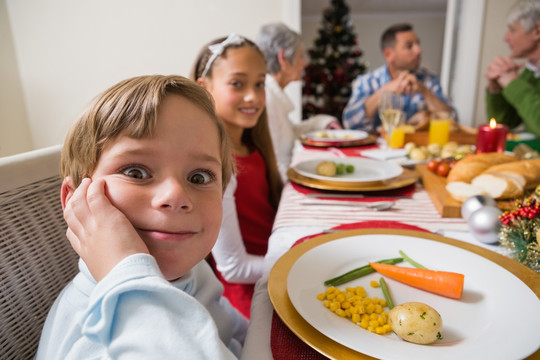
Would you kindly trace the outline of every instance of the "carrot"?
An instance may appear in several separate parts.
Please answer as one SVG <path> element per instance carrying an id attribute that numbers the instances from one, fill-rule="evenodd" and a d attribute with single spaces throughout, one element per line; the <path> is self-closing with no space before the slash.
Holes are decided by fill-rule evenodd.
<path id="1" fill-rule="evenodd" d="M 464 275 L 458 273 L 425 269 L 403 267 L 395 265 L 391 265 L 378 263 L 372 263 L 368 263 L 380 274 L 403 283 L 423 290 L 454 299 L 460 299 L 463 291 Z"/>

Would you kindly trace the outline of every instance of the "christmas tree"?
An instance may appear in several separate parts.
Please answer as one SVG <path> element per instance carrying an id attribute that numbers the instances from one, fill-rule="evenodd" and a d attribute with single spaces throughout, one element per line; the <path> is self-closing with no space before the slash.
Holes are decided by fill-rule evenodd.
<path id="1" fill-rule="evenodd" d="M 323 13 L 322 25 L 318 32 L 318 37 L 314 40 L 313 47 L 308 51 L 310 61 L 305 70 L 303 89 L 303 118 L 305 119 L 316 114 L 328 114 L 336 117 L 341 121 L 342 112 L 348 101 L 351 93 L 351 83 L 356 76 L 365 72 L 367 66 L 359 60 L 363 53 L 358 47 L 358 43 L 349 15 L 349 9 L 344 0 L 331 0 L 331 4 Z"/>

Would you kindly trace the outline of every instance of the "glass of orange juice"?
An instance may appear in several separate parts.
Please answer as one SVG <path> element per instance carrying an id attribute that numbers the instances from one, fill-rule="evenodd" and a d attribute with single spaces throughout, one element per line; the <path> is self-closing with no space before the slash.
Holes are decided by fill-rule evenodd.
<path id="1" fill-rule="evenodd" d="M 388 142 L 390 148 L 400 148 L 404 146 L 405 138 L 405 130 L 403 126 L 405 125 L 406 121 L 406 116 L 405 112 L 402 111 L 400 115 L 400 119 L 398 124 L 394 130 L 389 137 Z"/>
<path id="2" fill-rule="evenodd" d="M 428 144 L 437 143 L 443 146 L 449 141 L 450 125 L 452 121 L 452 118 L 450 113 L 442 111 L 443 112 L 436 112 L 431 115 L 429 129 L 429 137 Z"/>

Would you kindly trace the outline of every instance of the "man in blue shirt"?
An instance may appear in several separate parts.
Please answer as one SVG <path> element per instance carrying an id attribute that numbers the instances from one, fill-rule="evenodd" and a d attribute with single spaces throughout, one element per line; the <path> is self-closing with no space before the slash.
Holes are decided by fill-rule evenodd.
<path id="1" fill-rule="evenodd" d="M 386 29 L 381 38 L 381 49 L 386 60 L 386 64 L 368 73 L 359 76 L 353 81 L 351 97 L 343 113 L 343 124 L 345 128 L 371 131 L 382 125 L 378 113 L 379 95 L 384 91 L 399 93 L 404 96 L 404 110 L 406 114 L 408 123 L 420 128 L 426 126 L 429 122 L 430 113 L 441 111 L 451 112 L 452 110 L 448 100 L 444 97 L 438 77 L 420 66 L 422 52 L 419 40 L 410 24 L 399 24 Z"/>

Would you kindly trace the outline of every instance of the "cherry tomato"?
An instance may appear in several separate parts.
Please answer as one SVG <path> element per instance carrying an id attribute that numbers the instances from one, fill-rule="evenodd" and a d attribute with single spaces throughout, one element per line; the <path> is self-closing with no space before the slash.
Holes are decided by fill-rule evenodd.
<path id="1" fill-rule="evenodd" d="M 438 165 L 437 170 L 437 174 L 443 177 L 446 177 L 448 174 L 450 170 L 450 165 L 446 162 L 442 162 Z"/>
<path id="2" fill-rule="evenodd" d="M 436 172 L 439 165 L 439 162 L 435 159 L 430 159 L 426 165 L 427 169 L 430 171 L 435 173 Z"/>

